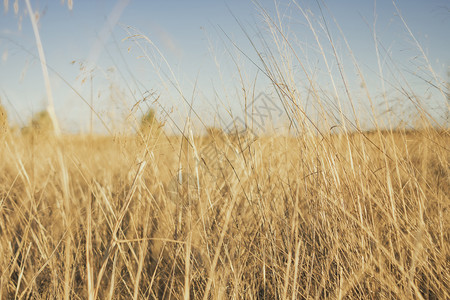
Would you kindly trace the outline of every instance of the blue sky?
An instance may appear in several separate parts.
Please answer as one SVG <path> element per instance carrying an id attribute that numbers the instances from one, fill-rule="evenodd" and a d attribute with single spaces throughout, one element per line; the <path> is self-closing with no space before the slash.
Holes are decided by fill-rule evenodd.
<path id="1" fill-rule="evenodd" d="M 62 1 L 29 0 L 34 10 L 40 13 L 39 28 L 48 64 L 51 68 L 50 75 L 57 115 L 64 130 L 86 132 L 89 128 L 91 115 L 87 106 L 73 90 L 92 103 L 96 111 L 112 130 L 120 130 L 124 119 L 131 121 L 133 116 L 139 117 L 151 104 L 153 97 L 144 102 L 138 102 L 151 94 L 160 96 L 158 102 L 152 105 L 169 113 L 170 119 L 182 120 L 188 112 L 186 102 L 192 103 L 202 121 L 211 124 L 215 122 L 214 114 L 226 115 L 228 109 L 238 115 L 244 105 L 241 81 L 248 90 L 254 87 L 256 93 L 261 92 L 272 93 L 271 84 L 248 58 L 259 64 L 256 54 L 236 20 L 240 22 L 261 52 L 274 46 L 259 9 L 253 2 L 242 0 L 216 1 L 196 0 L 138 1 L 74 0 L 72 10 Z M 342 38 L 333 23 L 333 16 L 340 25 L 367 80 L 371 92 L 382 99 L 383 89 L 393 99 L 397 115 L 408 109 L 408 102 L 394 100 L 400 97 L 396 89 L 406 84 L 393 70 L 393 64 L 404 74 L 405 79 L 425 102 L 431 114 L 442 122 L 447 109 L 444 96 L 417 77 L 434 80 L 423 57 L 400 19 L 392 1 L 329 0 L 321 6 L 338 52 L 344 64 L 353 94 L 357 98 L 362 93 L 349 55 Z M 0 95 L 2 103 L 7 109 L 11 123 L 23 126 L 35 112 L 46 108 L 46 95 L 33 32 L 24 1 L 19 1 L 18 15 L 14 13 L 14 0 L 10 0 L 8 11 L 0 7 Z M 449 80 L 447 74 L 450 61 L 450 5 L 445 0 L 402 0 L 395 2 L 407 24 L 423 48 L 439 81 Z M 278 11 L 273 1 L 258 1 L 275 20 L 279 13 L 291 43 L 325 92 L 330 88 L 329 74 L 305 18 L 296 5 L 290 1 L 277 1 Z M 313 19 L 335 75 L 338 66 L 333 62 L 330 48 L 320 27 L 321 15 L 316 1 L 296 1 Z M 381 71 L 386 82 L 382 85 L 372 32 L 376 15 L 376 32 L 382 47 Z M 299 65 L 293 62 L 294 77 L 300 82 L 305 78 L 299 70 Z M 94 130 L 105 132 L 100 121 L 94 117 Z M 154 45 L 142 39 L 137 40 L 130 36 L 138 33 L 145 35 Z M 368 110 L 367 100 L 361 95 L 359 109 Z M 265 48 L 259 42 L 260 34 L 271 44 Z M 231 56 L 238 62 L 243 80 Z M 377 108 L 380 115 L 384 109 Z"/>

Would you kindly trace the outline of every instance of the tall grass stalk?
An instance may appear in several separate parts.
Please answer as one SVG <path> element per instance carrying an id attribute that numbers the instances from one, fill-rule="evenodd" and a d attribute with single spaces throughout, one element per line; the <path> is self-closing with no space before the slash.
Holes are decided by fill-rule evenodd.
<path id="1" fill-rule="evenodd" d="M 40 36 L 39 30 L 37 24 L 37 17 L 33 11 L 29 0 L 25 0 L 27 6 L 28 12 L 32 26 L 38 50 L 40 62 L 46 89 L 48 103 L 47 110 L 52 121 L 55 134 L 60 136 L 60 130 L 55 111 L 54 106 L 53 96 L 46 60 L 43 47 Z"/>

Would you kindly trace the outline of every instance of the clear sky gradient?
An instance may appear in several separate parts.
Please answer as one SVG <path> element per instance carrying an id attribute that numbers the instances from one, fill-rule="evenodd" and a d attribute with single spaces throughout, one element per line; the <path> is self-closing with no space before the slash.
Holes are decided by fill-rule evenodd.
<path id="1" fill-rule="evenodd" d="M 121 120 L 132 120 L 131 112 L 137 117 L 151 105 L 167 111 L 173 119 L 182 119 L 187 113 L 186 100 L 194 105 L 196 111 L 207 124 L 214 123 L 213 113 L 230 108 L 239 112 L 243 106 L 239 72 L 230 56 L 234 57 L 243 71 L 245 84 L 252 87 L 256 77 L 255 90 L 271 93 L 270 83 L 249 59 L 258 64 L 258 59 L 240 24 L 259 47 L 261 35 L 270 41 L 270 34 L 257 5 L 251 1 L 241 0 L 168 0 L 164 1 L 112 0 L 74 0 L 72 10 L 62 1 L 30 0 L 33 10 L 39 13 L 39 28 L 48 64 L 55 101 L 56 113 L 64 129 L 72 132 L 89 130 L 91 115 L 87 106 L 79 95 L 94 106 L 95 110 L 111 129 L 121 129 Z M 376 32 L 382 47 L 381 69 L 386 82 L 384 86 L 386 93 L 396 99 L 397 76 L 392 73 L 392 63 L 403 72 L 433 115 L 442 123 L 449 112 L 445 97 L 422 79 L 431 80 L 437 85 L 449 80 L 450 48 L 450 3 L 445 0 L 400 0 L 395 2 L 408 26 L 424 50 L 437 77 L 437 83 L 420 52 L 402 22 L 392 1 L 328 0 L 320 3 L 338 52 L 351 82 L 352 91 L 357 97 L 362 92 L 357 80 L 352 81 L 355 71 L 342 37 L 334 24 L 333 17 L 339 23 L 374 95 L 381 96 L 383 90 L 373 37 L 374 19 Z M 8 8 L 0 7 L 0 96 L 2 104 L 8 111 L 10 122 L 19 126 L 26 125 L 32 115 L 46 107 L 46 94 L 34 35 L 24 0 L 18 1 L 18 14 L 14 12 L 14 0 L 10 0 Z M 288 1 L 258 1 L 273 19 L 280 16 L 291 43 L 324 90 L 330 87 L 328 74 L 313 36 L 305 18 L 295 3 Z M 300 1 L 295 2 L 310 15 L 328 54 L 332 57 L 330 47 L 320 26 L 321 16 L 317 1 Z M 134 104 L 153 93 L 160 96 L 158 104 L 151 104 L 153 97 L 142 103 Z M 293 63 L 294 76 L 300 81 L 305 78 L 299 70 L 299 63 Z M 106 131 L 94 115 L 94 129 L 100 132 Z M 361 110 L 368 110 L 368 103 L 361 96 Z M 143 34 L 150 40 L 136 39 L 134 34 Z M 334 72 L 338 69 L 333 61 L 332 66 Z M 396 108 L 401 113 L 403 103 Z M 393 61 L 386 57 L 388 52 Z"/>

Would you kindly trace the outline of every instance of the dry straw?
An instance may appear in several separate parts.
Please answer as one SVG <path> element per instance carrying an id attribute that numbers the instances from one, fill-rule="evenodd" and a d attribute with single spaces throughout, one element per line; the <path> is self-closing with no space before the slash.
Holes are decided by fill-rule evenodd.
<path id="1" fill-rule="evenodd" d="M 137 131 L 135 135 L 95 136 L 69 135 L 28 136 L 7 132 L 0 142 L 0 298 L 69 299 L 75 298 L 102 299 L 312 299 L 449 299 L 450 209 L 449 129 L 434 121 L 422 106 L 416 107 L 418 128 L 383 128 L 384 121 L 372 109 L 373 127 L 370 131 L 363 130 L 352 91 L 347 85 L 346 68 L 357 70 L 368 102 L 373 103 L 374 99 L 348 43 L 344 40 L 353 65 L 346 67 L 336 49 L 336 38 L 326 27 L 331 26 L 324 10 L 317 19 L 301 6 L 293 2 L 299 14 L 304 16 L 324 62 L 335 102 L 330 102 L 322 82 L 315 79 L 313 70 L 307 68 L 304 54 L 284 29 L 281 18 L 272 18 L 263 8 L 259 8 L 273 42 L 259 32 L 247 34 L 259 60 L 250 62 L 273 84 L 280 105 L 288 116 L 292 130 L 289 135 L 260 135 L 248 143 L 240 142 L 247 137 L 209 129 L 210 135 L 195 134 L 191 119 L 173 136 L 161 130 Z M 246 71 L 236 58 L 243 52 L 232 40 L 227 50 L 240 75 L 244 96 L 250 104 L 252 87 L 245 83 Z M 134 35 L 127 40 L 134 40 L 157 72 L 161 72 L 161 66 L 155 64 L 159 49 L 149 53 L 154 45 L 141 35 Z M 159 73 L 166 86 L 180 88 L 176 80 Z M 204 150 L 212 145 L 218 156 L 216 160 L 204 156 Z M 317 117 L 310 114 L 303 99 L 310 99 L 317 111 Z M 445 89 L 428 63 L 433 84 Z M 194 108 L 179 89 L 179 94 L 188 111 Z M 408 95 L 413 93 L 409 85 L 397 87 Z M 302 72 L 303 80 L 297 80 L 293 67 Z M 377 52 L 390 58 L 379 43 Z M 414 98 L 405 96 L 405 100 L 420 104 Z M 36 30 L 37 47 L 43 50 Z M 338 67 L 337 74 L 332 71 L 332 64 Z M 191 116 L 199 117 L 193 110 Z"/>

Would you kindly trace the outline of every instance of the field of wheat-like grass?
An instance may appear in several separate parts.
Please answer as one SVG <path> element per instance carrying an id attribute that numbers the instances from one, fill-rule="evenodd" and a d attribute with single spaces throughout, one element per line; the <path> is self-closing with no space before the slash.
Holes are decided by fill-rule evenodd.
<path id="1" fill-rule="evenodd" d="M 175 136 L 121 137 L 44 136 L 37 134 L 20 135 L 9 133 L 2 135 L 0 149 L 0 295 L 6 299 L 83 299 L 94 296 L 103 299 L 134 298 L 180 299 L 184 297 L 224 299 L 230 298 L 267 299 L 335 298 L 358 299 L 449 299 L 449 218 L 449 133 L 429 128 L 416 131 L 380 131 L 330 135 L 268 136 L 253 139 L 242 147 L 238 137 L 216 136 L 183 138 Z M 215 157 L 201 157 L 205 146 L 217 150 Z"/>
<path id="2" fill-rule="evenodd" d="M 56 66 L 47 64 L 38 12 L 33 13 L 30 0 L 26 0 L 27 12 L 17 18 L 29 15 L 38 54 L 11 42 L 41 64 L 48 106 L 21 126 L 9 119 L 4 105 L 14 109 L 19 119 L 27 118 L 13 105 L 20 97 L 0 99 L 0 299 L 380 299 L 450 299 L 450 177 L 449 84 L 434 66 L 447 58 L 429 58 L 394 1 L 395 11 L 385 29 L 378 35 L 376 4 L 369 38 L 375 46 L 370 51 L 361 41 L 364 57 L 359 59 L 325 2 L 318 0 L 316 10 L 302 7 L 295 0 L 288 3 L 289 10 L 267 10 L 257 1 L 253 1 L 263 26 L 252 29 L 229 10 L 242 35 L 240 39 L 218 27 L 217 32 L 223 48 L 210 41 L 211 65 L 195 64 L 195 72 L 178 73 L 183 63 L 170 64 L 178 49 L 169 40 L 162 27 L 154 32 L 170 50 L 167 56 L 150 38 L 131 26 L 123 27 L 129 53 L 139 60 L 139 67 L 133 71 L 116 43 L 121 63 L 117 64 L 107 48 L 111 43 L 100 35 L 109 31 L 120 7 L 131 1 L 118 1 L 90 53 L 107 52 L 115 66 L 106 70 L 96 62 L 79 62 L 79 83 L 72 84 Z M 90 115 L 89 134 L 81 134 L 82 126 L 71 135 L 54 106 L 50 77 L 64 83 Z M 96 84 L 106 80 L 111 95 L 94 97 Z M 386 32 L 396 40 L 384 44 L 381 38 Z M 402 29 L 395 33 L 390 24 L 394 18 Z M 90 99 L 81 89 L 90 81 Z M 179 30 L 192 44 L 187 27 Z M 18 15 L 18 1 L 14 2 L 14 14 Z M 152 73 L 150 79 L 139 78 L 143 74 Z M 405 34 L 405 46 L 397 39 Z M 5 14 L 10 2 L 4 0 Z M 233 120 L 227 127 L 220 122 Z M 217 74 L 208 69 L 217 67 Z"/>

